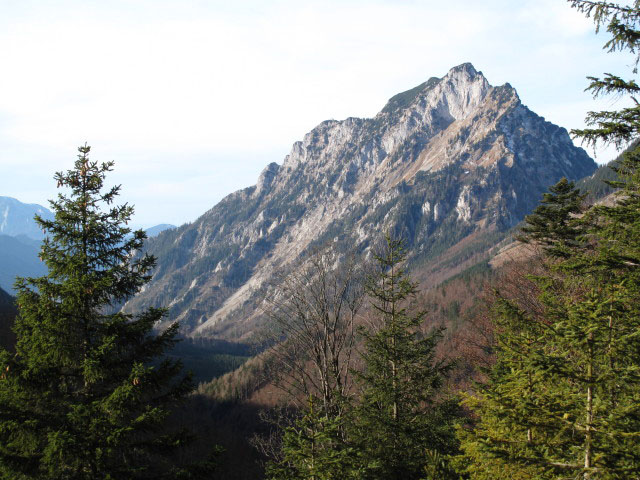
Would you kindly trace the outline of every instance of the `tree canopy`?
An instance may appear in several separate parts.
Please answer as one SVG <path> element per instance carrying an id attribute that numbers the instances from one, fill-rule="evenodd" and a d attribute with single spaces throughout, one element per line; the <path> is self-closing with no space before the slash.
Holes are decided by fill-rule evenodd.
<path id="1" fill-rule="evenodd" d="M 190 433 L 167 424 L 173 407 L 193 389 L 190 376 L 181 374 L 180 362 L 162 359 L 162 355 L 176 342 L 177 323 L 157 335 L 153 332 L 154 324 L 163 317 L 164 310 L 152 307 L 136 315 L 122 313 L 118 307 L 149 281 L 154 258 L 147 255 L 133 255 L 143 247 L 145 235 L 141 230 L 133 232 L 126 226 L 133 213 L 133 206 L 113 204 L 121 187 L 104 188 L 106 174 L 112 170 L 113 162 L 99 164 L 89 159 L 90 146 L 81 146 L 73 169 L 55 174 L 56 185 L 65 190 L 50 204 L 56 216 L 53 220 L 35 219 L 47 234 L 40 255 L 50 271 L 45 277 L 19 279 L 17 284 L 16 354 L 0 353 L 0 477 L 8 479 L 93 479 L 190 478 L 212 470 L 209 460 L 191 465 L 180 460 L 177 451 L 190 442 Z"/>

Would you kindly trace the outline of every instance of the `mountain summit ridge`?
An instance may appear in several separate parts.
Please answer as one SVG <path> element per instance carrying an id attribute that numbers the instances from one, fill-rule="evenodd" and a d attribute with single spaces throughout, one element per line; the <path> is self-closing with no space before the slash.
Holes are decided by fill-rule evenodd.
<path id="1" fill-rule="evenodd" d="M 276 273 L 290 268 L 317 246 L 331 242 L 339 253 L 351 248 L 366 255 L 380 233 L 389 230 L 406 238 L 412 263 L 426 265 L 435 272 L 457 244 L 458 266 L 487 250 L 488 238 L 498 238 L 533 209 L 544 190 L 563 176 L 574 179 L 589 175 L 597 166 L 584 150 L 573 145 L 566 130 L 545 121 L 522 104 L 514 88 L 507 84 L 495 88 L 469 62 L 452 68 L 446 75 L 392 97 L 375 117 L 324 121 L 294 144 L 281 165 L 272 163 L 263 170 L 256 185 L 231 194 L 194 222 L 149 241 L 148 250 L 160 258 L 154 279 L 143 293 L 128 303 L 125 309 L 136 310 L 145 306 L 168 304 L 171 318 L 183 321 L 185 332 L 238 338 L 250 334 L 259 320 L 258 301 L 273 284 Z"/>

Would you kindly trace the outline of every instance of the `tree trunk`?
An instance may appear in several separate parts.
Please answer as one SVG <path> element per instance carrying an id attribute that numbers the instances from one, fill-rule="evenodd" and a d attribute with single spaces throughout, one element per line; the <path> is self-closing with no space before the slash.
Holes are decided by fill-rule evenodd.
<path id="1" fill-rule="evenodd" d="M 584 479 L 587 480 L 591 478 L 592 458 L 592 434 L 593 412 L 593 338 L 593 333 L 590 333 L 588 339 L 588 355 L 587 378 L 587 391 L 586 414 L 585 445 L 584 475 Z"/>

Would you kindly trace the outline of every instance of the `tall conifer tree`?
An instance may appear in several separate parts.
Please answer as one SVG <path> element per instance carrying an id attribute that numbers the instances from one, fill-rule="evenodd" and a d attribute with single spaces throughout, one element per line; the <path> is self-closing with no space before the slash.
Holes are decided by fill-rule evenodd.
<path id="1" fill-rule="evenodd" d="M 595 206 L 585 217 L 588 239 L 596 248 L 591 255 L 582 256 L 569 270 L 570 274 L 585 279 L 588 287 L 584 305 L 572 305 L 571 311 L 580 322 L 569 323 L 583 325 L 579 338 L 586 361 L 585 383 L 586 387 L 584 465 L 586 478 L 640 478 L 640 451 L 637 447 L 640 437 L 640 298 L 640 145 L 640 105 L 636 98 L 640 90 L 635 78 L 624 78 L 606 73 L 603 78 L 591 77 L 588 89 L 595 97 L 606 95 L 626 96 L 632 99 L 632 105 L 613 111 L 590 112 L 587 118 L 588 128 L 572 132 L 592 146 L 598 143 L 612 144 L 621 149 L 632 144 L 614 168 L 619 180 L 608 183 L 619 189 L 614 206 Z M 635 56 L 634 77 L 640 58 L 640 0 L 635 0 L 627 4 L 599 1 L 570 0 L 572 6 L 593 19 L 598 30 L 604 25 L 611 38 L 604 46 L 610 51 L 629 51 Z"/>
<path id="2" fill-rule="evenodd" d="M 276 462 L 270 462 L 267 466 L 267 478 L 275 480 L 362 480 L 365 469 L 359 464 L 356 451 L 349 443 L 345 442 L 344 433 L 347 414 L 331 415 L 318 406 L 322 403 L 310 395 L 305 413 L 283 432 L 281 452 L 282 458 Z"/>
<path id="3" fill-rule="evenodd" d="M 640 435 L 640 376 L 640 321 L 638 272 L 633 260 L 638 251 L 633 240 L 622 231 L 633 231 L 640 222 L 640 208 L 627 208 L 628 200 L 621 203 L 613 207 L 596 207 L 587 212 L 582 226 L 590 248 L 567 250 L 570 255 L 560 260 L 547 250 L 547 273 L 530 279 L 538 285 L 539 292 L 522 304 L 538 302 L 543 310 L 540 319 L 499 294 L 493 320 L 496 330 L 496 364 L 488 374 L 488 379 L 465 401 L 477 416 L 474 430 L 461 430 L 462 445 L 470 462 L 467 470 L 472 479 L 507 478 L 499 476 L 501 471 L 511 472 L 512 478 L 551 479 L 575 478 L 594 479 L 633 479 L 640 470 L 640 452 L 636 446 Z M 623 198 L 631 198 L 622 191 Z"/>
<path id="4" fill-rule="evenodd" d="M 536 243 L 541 245 L 549 256 L 560 258 L 568 258 L 571 254 L 571 250 L 578 247 L 580 236 L 584 232 L 576 217 L 584 211 L 583 204 L 585 195 L 581 194 L 574 184 L 563 177 L 559 182 L 549 188 L 549 192 L 544 193 L 540 204 L 531 215 L 526 215 L 526 225 L 522 227 L 517 239 L 524 243 Z"/>
<path id="5" fill-rule="evenodd" d="M 47 234 L 40 255 L 50 271 L 46 277 L 21 279 L 17 282 L 19 314 L 16 323 L 17 343 L 15 356 L 0 352 L 0 477 L 6 479 L 97 479 L 190 478 L 210 471 L 211 463 L 182 468 L 176 461 L 175 451 L 189 441 L 189 435 L 183 431 L 168 432 L 166 422 L 173 404 L 189 393 L 193 386 L 189 376 L 181 376 L 181 363 L 160 358 L 176 341 L 177 323 L 156 336 L 151 329 L 164 313 L 163 309 L 151 308 L 135 316 L 113 312 L 147 282 L 155 260 L 149 255 L 133 256 L 142 248 L 145 235 L 141 230 L 133 232 L 126 226 L 133 212 L 131 205 L 113 205 L 121 187 L 104 189 L 105 176 L 112 168 L 113 162 L 99 164 L 89 159 L 90 146 L 79 147 L 80 153 L 73 169 L 55 174 L 56 185 L 69 190 L 50 203 L 56 218 L 51 221 L 35 218 Z"/>
<path id="6" fill-rule="evenodd" d="M 375 256 L 378 265 L 377 272 L 369 281 L 367 291 L 372 301 L 373 313 L 379 321 L 379 327 L 373 330 L 364 330 L 365 346 L 363 356 L 365 371 L 358 374 L 362 392 L 360 402 L 353 413 L 352 437 L 359 457 L 369 472 L 361 478 L 407 480 L 424 478 L 425 472 L 434 470 L 429 461 L 435 457 L 442 459 L 456 451 L 454 431 L 457 409 L 454 402 L 447 399 L 443 391 L 444 383 L 453 366 L 450 362 L 436 359 L 436 346 L 442 335 L 442 330 L 437 328 L 425 335 L 421 334 L 420 327 L 425 318 L 425 312 L 410 313 L 406 304 L 416 293 L 416 285 L 408 278 L 404 265 L 406 257 L 402 241 L 387 237 L 384 250 Z M 443 478 L 452 473 L 442 465 L 435 469 L 436 478 Z"/>
<path id="7" fill-rule="evenodd" d="M 529 216 L 528 237 L 546 243 L 546 257 L 553 257 L 546 274 L 535 279 L 541 290 L 537 299 L 543 306 L 543 317 L 535 351 L 501 348 L 519 339 L 518 330 L 502 320 L 522 325 L 515 312 L 495 316 L 499 341 L 496 365 L 489 374 L 488 381 L 467 401 L 477 415 L 476 428 L 462 433 L 463 447 L 471 462 L 467 470 L 473 479 L 485 479 L 489 471 L 498 474 L 501 465 L 520 478 L 572 478 L 617 480 L 640 478 L 640 450 L 637 446 L 640 439 L 640 307 L 640 195 L 640 150 L 636 147 L 628 151 L 616 168 L 620 180 L 611 183 L 620 190 L 615 205 L 591 207 L 580 220 L 573 219 L 568 225 L 574 229 L 570 243 L 566 242 L 565 228 L 556 215 Z M 627 6 L 599 1 L 569 1 L 572 5 L 596 20 L 598 27 L 605 25 L 612 38 L 605 46 L 611 50 L 630 50 L 636 54 L 640 45 L 640 1 Z M 611 112 L 591 112 L 588 118 L 590 128 L 573 132 L 589 143 L 606 142 L 620 147 L 638 140 L 640 109 L 636 101 L 634 106 Z M 639 91 L 636 82 L 608 74 L 603 79 L 591 78 L 590 90 L 597 96 L 604 93 L 633 94 Z M 521 398 L 509 394 L 518 384 L 512 380 L 528 370 L 536 372 L 538 390 L 544 394 L 531 403 L 524 390 Z M 555 247 L 572 245 L 585 248 L 562 248 L 558 256 Z M 531 406 L 523 416 L 518 414 L 527 405 Z M 535 212 L 549 213 L 544 205 Z M 531 441 L 528 426 L 533 426 Z M 536 443 L 542 432 L 542 443 Z"/>

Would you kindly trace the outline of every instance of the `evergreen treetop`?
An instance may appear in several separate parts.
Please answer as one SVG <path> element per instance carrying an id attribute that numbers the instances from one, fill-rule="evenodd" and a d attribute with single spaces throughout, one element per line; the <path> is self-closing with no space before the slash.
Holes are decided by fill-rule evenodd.
<path id="1" fill-rule="evenodd" d="M 169 428 L 167 421 L 174 405 L 193 389 L 190 376 L 181 376 L 181 363 L 160 358 L 176 341 L 177 323 L 155 336 L 152 329 L 165 312 L 161 309 L 151 308 L 137 315 L 114 312 L 117 306 L 137 292 L 149 280 L 154 258 L 145 254 L 134 259 L 134 253 L 142 247 L 146 235 L 141 230 L 132 233 L 126 226 L 134 210 L 130 205 L 113 206 L 119 185 L 104 191 L 104 181 L 114 162 L 99 164 L 89 159 L 90 146 L 79 147 L 80 153 L 73 169 L 54 176 L 59 188 L 68 188 L 68 194 L 61 193 L 51 204 L 55 214 L 55 220 L 35 219 L 47 233 L 40 256 L 50 270 L 46 277 L 20 279 L 17 283 L 19 312 L 15 329 L 17 335 L 16 356 L 0 352 L 0 365 L 4 373 L 0 379 L 0 479 L 102 479 L 185 478 L 212 470 L 208 460 L 200 465 L 186 466 L 177 461 L 176 451 L 190 440 L 188 432 Z"/>
<path id="2" fill-rule="evenodd" d="M 443 391 L 445 381 L 453 367 L 453 362 L 436 358 L 436 346 L 442 335 L 442 329 L 436 328 L 425 334 L 420 331 L 426 312 L 411 313 L 406 303 L 417 291 L 416 284 L 411 281 L 403 266 L 406 256 L 402 241 L 387 236 L 385 248 L 376 255 L 377 270 L 366 285 L 376 319 L 375 329 L 362 331 L 366 343 L 362 355 L 365 366 L 364 372 L 357 372 L 361 390 L 360 402 L 354 409 L 352 433 L 358 453 L 367 470 L 365 478 L 380 479 L 420 479 L 432 466 L 430 460 L 437 457 L 439 462 L 456 451 L 454 427 L 458 414 L 456 403 L 446 397 Z M 443 468 L 437 467 L 438 478 L 444 478 Z"/>
<path id="3" fill-rule="evenodd" d="M 631 96 L 634 105 L 614 111 L 589 112 L 585 121 L 591 128 L 571 130 L 573 134 L 583 139 L 587 144 L 594 145 L 599 142 L 615 145 L 618 149 L 622 149 L 629 143 L 638 138 L 640 133 L 640 105 L 633 96 L 639 92 L 640 88 L 635 79 L 624 79 L 617 75 L 606 73 L 603 78 L 589 77 L 590 83 L 586 90 L 593 92 L 594 97 L 612 94 L 622 96 Z M 609 51 L 629 51 L 635 55 L 633 74 L 637 74 L 637 67 L 640 57 L 640 0 L 634 0 L 629 6 L 607 1 L 569 0 L 571 6 L 594 20 L 597 32 L 604 24 L 610 37 L 603 47 Z"/>
<path id="4" fill-rule="evenodd" d="M 561 198 L 545 197 L 526 233 L 539 236 L 549 246 L 544 253 L 555 260 L 553 269 L 531 278 L 539 287 L 526 298 L 516 299 L 498 296 L 500 308 L 493 312 L 498 341 L 496 366 L 488 373 L 487 380 L 466 402 L 477 416 L 473 429 L 461 430 L 462 443 L 468 462 L 466 471 L 474 479 L 489 478 L 504 469 L 519 478 L 579 478 L 594 480 L 639 478 L 640 454 L 637 445 L 640 434 L 640 378 L 639 267 L 640 209 L 638 190 L 640 183 L 640 155 L 636 145 L 627 151 L 616 167 L 619 178 L 611 184 L 620 189 L 614 206 L 598 205 L 590 208 L 581 219 L 570 220 L 568 225 L 576 230 L 577 248 L 562 249 L 560 259 L 555 249 L 567 243 L 560 210 L 548 210 L 549 200 L 562 204 Z M 595 18 L 598 26 L 606 24 L 612 37 L 605 47 L 611 50 L 628 50 L 637 55 L 640 44 L 640 1 L 626 7 L 608 2 L 575 0 L 570 3 L 584 13 Z M 638 140 L 638 102 L 635 106 L 612 112 L 589 113 L 588 121 L 592 128 L 572 132 L 590 144 L 601 142 L 622 146 Z M 638 90 L 635 81 L 607 74 L 603 80 L 591 78 L 590 90 L 597 96 L 605 93 L 632 94 Z M 541 315 L 529 315 L 529 309 L 534 303 L 540 305 Z"/>
<path id="5" fill-rule="evenodd" d="M 542 245 L 548 255 L 552 257 L 565 258 L 571 255 L 571 250 L 579 246 L 580 236 L 583 232 L 576 216 L 583 212 L 583 202 L 585 195 L 580 193 L 574 183 L 562 178 L 559 182 L 549 188 L 549 192 L 543 194 L 543 198 L 532 214 L 525 216 L 526 225 L 521 228 L 521 232 L 516 238 L 520 241 L 526 243 L 534 242 Z"/>

